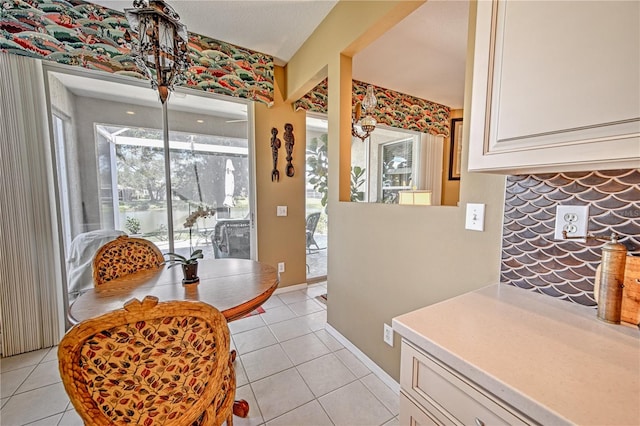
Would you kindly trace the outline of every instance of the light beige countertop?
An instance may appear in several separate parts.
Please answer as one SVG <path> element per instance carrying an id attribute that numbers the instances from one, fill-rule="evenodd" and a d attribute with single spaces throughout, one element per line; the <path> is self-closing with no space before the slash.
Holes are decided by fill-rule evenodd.
<path id="1" fill-rule="evenodd" d="M 608 324 L 597 319 L 595 309 L 506 285 L 493 285 L 393 318 L 393 328 L 399 334 L 531 418 L 544 425 L 570 424 L 593 425 L 640 425 L 640 331 L 637 327 Z"/>

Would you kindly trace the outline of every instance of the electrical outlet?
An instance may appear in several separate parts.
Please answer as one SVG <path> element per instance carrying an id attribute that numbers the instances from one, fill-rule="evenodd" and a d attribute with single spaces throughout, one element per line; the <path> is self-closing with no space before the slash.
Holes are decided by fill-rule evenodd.
<path id="1" fill-rule="evenodd" d="M 568 237 L 587 236 L 588 224 L 589 206 L 565 205 L 558 205 L 556 209 L 556 216 L 554 238 L 556 240 L 564 240 L 562 232 L 566 231 Z M 586 242 L 586 239 L 575 239 L 574 241 Z"/>
<path id="2" fill-rule="evenodd" d="M 278 265 L 278 272 L 280 273 L 284 273 L 285 271 L 285 263 L 283 262 L 279 262 Z"/>
<path id="3" fill-rule="evenodd" d="M 392 327 L 385 323 L 384 326 L 384 335 L 383 339 L 385 343 L 392 347 L 394 346 L 394 333 Z"/>

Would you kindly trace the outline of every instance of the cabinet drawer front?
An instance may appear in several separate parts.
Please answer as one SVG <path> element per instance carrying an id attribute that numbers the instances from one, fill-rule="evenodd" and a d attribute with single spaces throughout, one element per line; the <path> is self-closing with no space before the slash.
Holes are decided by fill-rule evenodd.
<path id="1" fill-rule="evenodd" d="M 399 424 L 405 426 L 442 426 L 443 424 L 437 421 L 433 415 L 417 405 L 402 392 L 400 394 L 400 403 L 399 407 L 400 409 Z"/>
<path id="2" fill-rule="evenodd" d="M 507 409 L 502 402 L 487 393 L 481 388 L 426 354 L 403 341 L 402 346 L 402 355 L 401 386 L 403 390 L 420 404 L 426 406 L 430 405 L 441 411 L 455 423 L 467 425 L 523 425 L 528 424 L 525 420 Z"/>

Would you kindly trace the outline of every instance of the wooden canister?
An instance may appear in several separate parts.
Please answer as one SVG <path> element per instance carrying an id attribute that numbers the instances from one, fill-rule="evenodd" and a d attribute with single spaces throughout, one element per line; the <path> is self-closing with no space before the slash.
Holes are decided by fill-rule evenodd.
<path id="1" fill-rule="evenodd" d="M 599 301 L 598 302 L 597 317 L 602 320 L 611 323 L 620 324 L 623 289 L 627 248 L 622 244 L 617 242 L 617 236 L 613 234 L 610 241 L 605 244 L 602 249 L 602 259 L 600 275 Z"/>

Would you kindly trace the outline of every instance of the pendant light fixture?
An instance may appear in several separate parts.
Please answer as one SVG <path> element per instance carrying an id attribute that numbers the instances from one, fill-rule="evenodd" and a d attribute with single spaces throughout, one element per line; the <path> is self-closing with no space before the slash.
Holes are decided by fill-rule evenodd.
<path id="1" fill-rule="evenodd" d="M 377 99 L 374 93 L 372 84 L 366 88 L 366 92 L 362 102 L 356 102 L 355 110 L 352 115 L 351 130 L 352 136 L 356 137 L 363 141 L 370 136 L 370 135 L 375 129 L 377 122 L 373 115 L 375 108 L 377 105 Z M 364 117 L 362 117 L 362 110 L 364 107 Z M 360 126 L 361 132 L 356 128 Z"/>
<path id="2" fill-rule="evenodd" d="M 157 91 L 162 104 L 163 118 L 163 135 L 165 158 L 166 196 L 169 242 L 169 252 L 174 252 L 173 212 L 170 170 L 170 155 L 167 107 L 166 103 L 175 85 L 184 81 L 183 73 L 187 67 L 187 51 L 188 35 L 186 26 L 180 22 L 180 17 L 171 6 L 161 0 L 134 0 L 133 8 L 125 9 L 125 15 L 129 23 L 131 30 L 138 38 L 138 43 L 132 47 L 131 54 L 139 68 L 144 72 L 151 82 L 152 87 Z"/>

